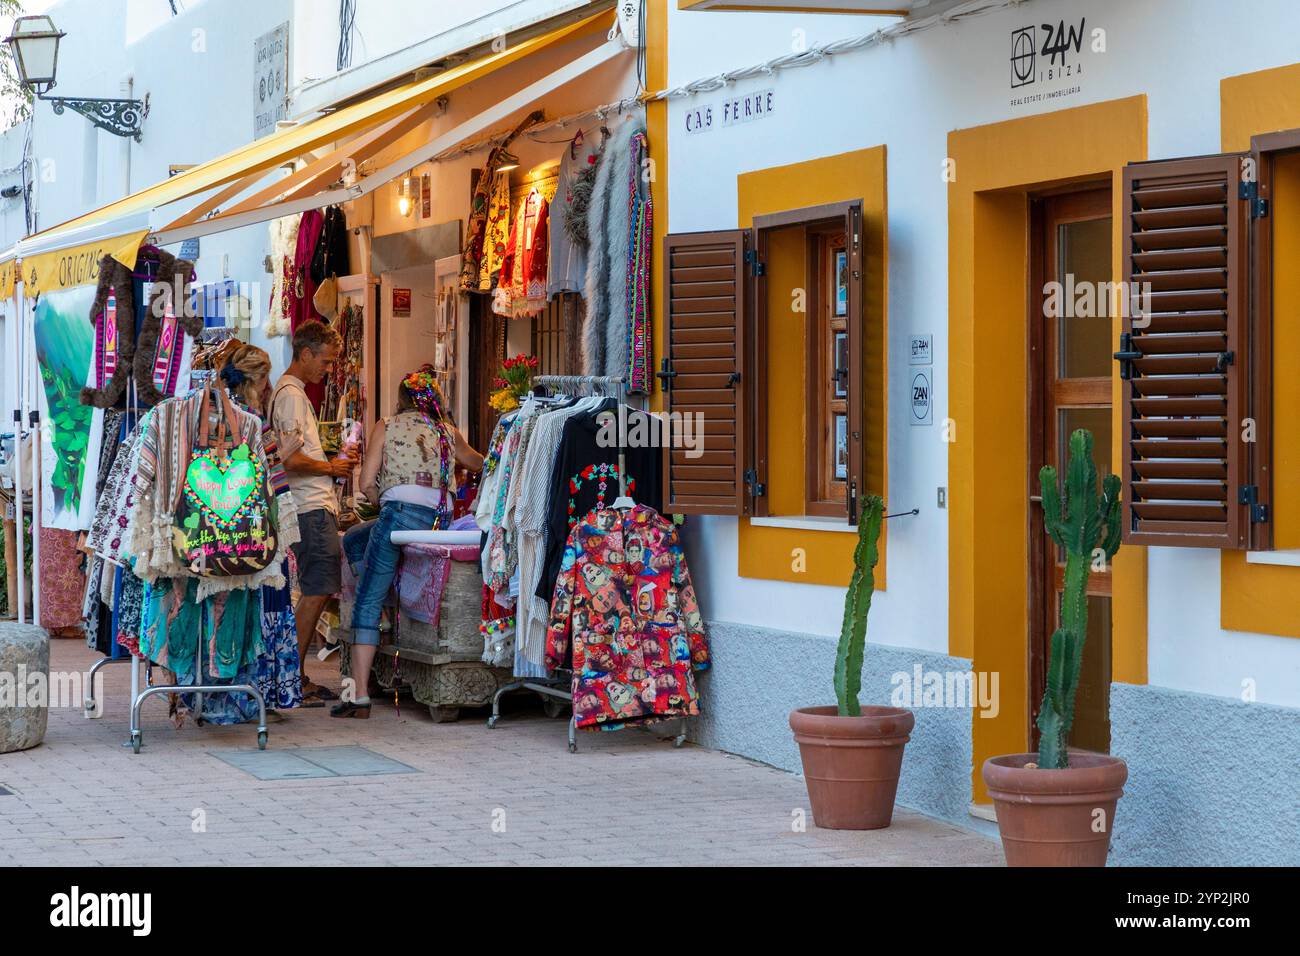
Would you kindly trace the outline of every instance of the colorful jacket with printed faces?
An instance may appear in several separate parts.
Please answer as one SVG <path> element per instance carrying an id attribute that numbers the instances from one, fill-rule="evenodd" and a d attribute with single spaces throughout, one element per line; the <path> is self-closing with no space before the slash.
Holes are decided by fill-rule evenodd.
<path id="1" fill-rule="evenodd" d="M 573 708 L 578 727 L 615 727 L 627 722 L 697 715 L 700 705 L 693 672 L 710 666 L 707 641 L 677 528 L 649 507 L 638 505 L 625 511 L 605 507 L 591 512 L 575 526 L 568 539 L 552 601 L 545 659 L 549 669 L 565 666 L 572 641 Z"/>

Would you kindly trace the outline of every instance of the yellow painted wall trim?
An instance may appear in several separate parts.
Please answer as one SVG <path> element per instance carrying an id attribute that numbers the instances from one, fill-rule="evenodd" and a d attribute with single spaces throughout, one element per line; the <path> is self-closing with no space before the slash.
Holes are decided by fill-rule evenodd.
<path id="1" fill-rule="evenodd" d="M 977 801 L 988 800 L 979 771 L 986 757 L 1024 750 L 1028 744 L 1028 510 L 1027 361 L 1006 362 L 1006 355 L 1027 356 L 1026 292 L 1029 194 L 1039 187 L 1110 176 L 1115 204 L 1114 276 L 1121 276 L 1120 172 L 1126 163 L 1147 158 L 1147 110 L 1143 95 L 955 131 L 948 136 L 948 156 L 955 161 L 955 181 L 949 185 L 949 395 L 956 440 L 949 448 L 949 642 L 952 655 L 973 658 L 976 670 L 999 672 L 1002 705 L 997 718 L 973 717 L 972 789 Z M 1112 630 L 1112 679 L 1138 683 L 1146 681 L 1146 550 L 1126 546 L 1114 558 Z M 1114 428 L 1116 461 L 1121 429 Z"/>
<path id="2" fill-rule="evenodd" d="M 1300 568 L 1247 563 L 1244 552 L 1221 552 L 1221 625 L 1222 629 L 1300 638 L 1300 617 L 1295 608 L 1295 595 L 1300 586 Z M 1295 463 L 1300 453 L 1300 427 L 1293 410 L 1300 406 L 1300 330 L 1294 322 L 1275 322 L 1274 327 L 1274 493 L 1275 547 L 1295 547 L 1300 530 L 1300 483 L 1296 479 Z M 1248 150 L 1253 135 L 1300 127 L 1300 63 L 1224 78 L 1220 84 L 1221 148 L 1225 151 Z M 1295 206 L 1288 203 L 1291 212 L 1283 211 L 1274 195 L 1274 261 L 1289 264 L 1300 249 Z M 1274 316 L 1292 316 L 1300 305 L 1300 279 L 1291 266 L 1274 271 Z M 1278 193 L 1289 188 L 1290 195 L 1297 196 L 1295 168 L 1289 160 L 1285 177 L 1279 169 Z"/>
<path id="3" fill-rule="evenodd" d="M 863 201 L 863 265 L 864 379 L 868 384 L 863 417 L 867 491 L 888 497 L 887 447 L 888 443 L 887 293 L 888 256 L 886 147 L 882 146 L 747 172 L 738 177 L 738 227 L 751 228 L 755 216 L 856 199 Z M 841 586 L 849 584 L 856 536 L 841 533 L 753 526 L 744 518 L 739 525 L 739 572 L 741 577 Z M 770 405 L 769 459 L 797 465 L 793 452 L 803 456 L 805 407 L 803 381 L 806 354 L 801 333 L 797 342 L 777 346 L 778 318 L 774 313 L 769 355 L 780 356 L 769 369 L 775 387 L 796 396 L 795 400 Z M 885 527 L 875 577 L 877 590 L 886 586 L 887 526 Z M 779 282 L 768 281 L 770 295 L 780 298 Z M 794 481 L 801 500 L 803 475 L 800 470 Z M 787 331 L 791 339 L 803 330 L 790 325 Z"/>

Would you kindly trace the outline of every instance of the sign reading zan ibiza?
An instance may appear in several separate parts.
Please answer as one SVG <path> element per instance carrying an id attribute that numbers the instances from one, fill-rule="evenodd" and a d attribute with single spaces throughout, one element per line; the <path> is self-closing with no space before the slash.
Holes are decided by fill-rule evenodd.
<path id="1" fill-rule="evenodd" d="M 739 96 L 730 97 L 718 104 L 707 104 L 687 109 L 685 116 L 685 132 L 690 133 L 708 132 L 717 126 L 725 127 L 764 118 L 773 113 L 775 108 L 774 89 L 768 88 Z"/>
<path id="2" fill-rule="evenodd" d="M 1106 52 L 1106 30 L 1096 26 L 1088 33 L 1086 18 L 1080 18 L 1077 24 L 1063 20 L 1018 28 L 1011 32 L 1010 82 L 1012 107 L 1078 95 L 1081 91 L 1085 55 Z"/>

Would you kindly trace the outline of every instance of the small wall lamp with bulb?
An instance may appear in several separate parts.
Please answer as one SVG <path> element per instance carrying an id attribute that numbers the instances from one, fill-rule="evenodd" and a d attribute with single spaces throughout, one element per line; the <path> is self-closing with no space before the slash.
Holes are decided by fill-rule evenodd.
<path id="1" fill-rule="evenodd" d="M 405 218 L 410 217 L 416 206 L 416 200 L 419 194 L 419 177 L 412 171 L 400 180 L 398 186 L 398 194 L 397 208 L 399 215 Z"/>

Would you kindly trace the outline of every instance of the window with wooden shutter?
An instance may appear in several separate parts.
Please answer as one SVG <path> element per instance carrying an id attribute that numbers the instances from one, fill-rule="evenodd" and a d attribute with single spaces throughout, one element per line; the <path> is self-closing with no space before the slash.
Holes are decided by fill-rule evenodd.
<path id="1" fill-rule="evenodd" d="M 1243 491 L 1249 487 L 1247 447 L 1240 434 L 1248 409 L 1249 348 L 1248 343 L 1249 203 L 1240 190 L 1240 154 L 1130 164 L 1123 174 L 1125 308 L 1118 359 L 1123 392 L 1123 540 L 1133 544 L 1238 548 L 1247 546 L 1251 509 Z"/>
<path id="2" fill-rule="evenodd" d="M 664 392 L 664 410 L 670 413 L 672 445 L 664 454 L 666 513 L 740 515 L 747 512 L 744 483 L 746 418 L 742 374 L 744 362 L 745 260 L 749 234 L 743 230 L 666 235 L 664 251 L 665 340 L 663 365 L 660 374 Z M 683 447 L 682 418 L 688 419 L 695 448 Z M 698 433 L 697 422 L 702 422 L 703 434 Z"/>

